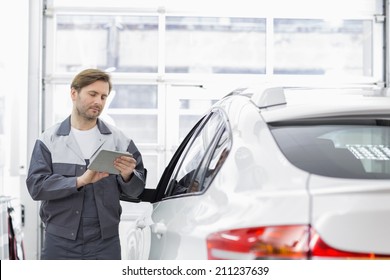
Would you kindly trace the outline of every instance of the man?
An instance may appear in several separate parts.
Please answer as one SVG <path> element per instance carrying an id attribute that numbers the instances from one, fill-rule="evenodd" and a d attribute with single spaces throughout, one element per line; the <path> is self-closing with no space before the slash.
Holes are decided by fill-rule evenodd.
<path id="1" fill-rule="evenodd" d="M 119 234 L 119 226 L 121 211 L 120 201 L 119 197 L 122 192 L 129 196 L 136 197 L 143 191 L 145 184 L 145 172 L 141 155 L 134 142 L 113 126 L 106 124 L 99 118 L 112 87 L 110 76 L 106 73 L 97 69 L 87 69 L 76 75 L 72 82 L 70 94 L 73 104 L 71 115 L 61 123 L 55 125 L 44 132 L 35 144 L 26 181 L 28 190 L 33 199 L 42 201 L 40 209 L 40 216 L 45 226 L 45 236 L 42 250 L 41 259 L 121 259 L 121 252 Z M 109 174 L 105 172 L 98 172 L 87 169 L 91 156 L 101 149 L 129 152 L 133 156 L 122 156 L 115 159 L 114 166 L 120 171 L 119 175 Z"/>

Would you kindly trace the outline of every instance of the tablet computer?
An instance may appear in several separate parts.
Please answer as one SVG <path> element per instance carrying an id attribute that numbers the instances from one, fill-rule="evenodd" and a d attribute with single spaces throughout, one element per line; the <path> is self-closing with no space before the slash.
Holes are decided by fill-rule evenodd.
<path id="1" fill-rule="evenodd" d="M 111 174 L 118 174 L 121 172 L 115 168 L 113 163 L 116 158 L 122 156 L 131 156 L 133 155 L 127 152 L 122 152 L 107 150 L 102 149 L 94 156 L 93 156 L 89 165 L 88 164 L 88 169 L 101 172 L 107 172 Z"/>

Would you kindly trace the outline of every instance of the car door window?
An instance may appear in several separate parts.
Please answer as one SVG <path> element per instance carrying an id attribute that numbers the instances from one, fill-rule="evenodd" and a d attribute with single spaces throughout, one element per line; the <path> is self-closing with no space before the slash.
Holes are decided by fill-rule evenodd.
<path id="1" fill-rule="evenodd" d="M 195 175 L 194 180 L 188 192 L 203 192 L 209 186 L 221 167 L 227 157 L 230 150 L 231 140 L 228 128 L 223 126 L 218 134 L 218 139 L 213 146 L 212 149 L 209 149 L 208 154 L 204 157 L 200 167 Z"/>
<path id="2" fill-rule="evenodd" d="M 220 113 L 216 112 L 213 112 L 203 125 L 194 134 L 192 138 L 188 143 L 188 145 L 181 155 L 169 181 L 169 185 L 165 197 L 178 195 L 199 190 L 198 182 L 194 181 L 197 176 L 206 156 L 210 154 L 210 150 L 215 144 L 221 135 L 221 131 L 223 124 L 223 119 Z"/>

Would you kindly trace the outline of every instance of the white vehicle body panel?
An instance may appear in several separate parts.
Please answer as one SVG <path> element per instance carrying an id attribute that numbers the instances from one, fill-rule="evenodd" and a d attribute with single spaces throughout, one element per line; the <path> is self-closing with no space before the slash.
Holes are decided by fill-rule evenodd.
<path id="1" fill-rule="evenodd" d="M 333 247 L 348 251 L 354 251 L 364 253 L 368 253 L 373 252 L 381 254 L 390 254 L 390 185 L 388 180 L 363 180 L 337 179 L 318 176 L 312 176 L 310 180 L 310 191 L 313 198 L 312 221 L 313 226 L 318 232 L 323 240 Z"/>

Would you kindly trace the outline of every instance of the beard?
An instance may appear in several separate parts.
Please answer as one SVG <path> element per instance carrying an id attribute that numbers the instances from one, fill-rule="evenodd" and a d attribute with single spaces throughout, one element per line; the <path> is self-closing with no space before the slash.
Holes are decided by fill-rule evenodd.
<path id="1" fill-rule="evenodd" d="M 102 109 L 97 107 L 91 107 L 86 109 L 77 107 L 76 110 L 78 115 L 84 119 L 90 121 L 94 121 L 100 116 Z"/>

